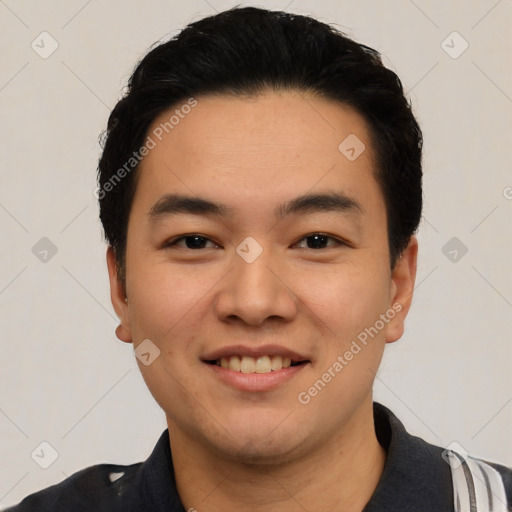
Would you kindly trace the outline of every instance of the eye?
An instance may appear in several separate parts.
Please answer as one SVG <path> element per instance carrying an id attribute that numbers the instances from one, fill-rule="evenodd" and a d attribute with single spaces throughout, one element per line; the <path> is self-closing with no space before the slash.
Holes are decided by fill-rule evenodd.
<path id="1" fill-rule="evenodd" d="M 342 241 L 328 235 L 320 233 L 313 233 L 302 238 L 297 244 L 297 246 L 302 248 L 317 249 L 322 249 L 339 245 L 346 245 Z M 303 241 L 307 242 L 306 243 L 306 247 L 304 247 Z M 328 242 L 331 241 L 331 243 Z"/>
<path id="2" fill-rule="evenodd" d="M 201 235 L 197 234 L 191 234 L 178 237 L 165 243 L 163 248 L 166 248 L 174 246 L 183 247 L 187 249 L 201 249 L 214 247 L 214 248 L 219 246 L 209 239 Z M 207 246 L 208 243 L 213 244 L 212 246 L 208 247 Z"/>

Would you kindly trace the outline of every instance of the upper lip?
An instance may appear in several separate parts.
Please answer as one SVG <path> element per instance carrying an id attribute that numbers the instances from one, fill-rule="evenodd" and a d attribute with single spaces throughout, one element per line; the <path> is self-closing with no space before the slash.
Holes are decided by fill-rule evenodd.
<path id="1" fill-rule="evenodd" d="M 255 347 L 254 346 L 238 345 L 231 345 L 213 351 L 208 353 L 202 357 L 202 361 L 217 361 L 223 357 L 236 356 L 247 356 L 255 358 L 266 356 L 279 356 L 290 359 L 295 362 L 309 361 L 308 357 L 285 347 L 277 345 L 263 345 Z"/>

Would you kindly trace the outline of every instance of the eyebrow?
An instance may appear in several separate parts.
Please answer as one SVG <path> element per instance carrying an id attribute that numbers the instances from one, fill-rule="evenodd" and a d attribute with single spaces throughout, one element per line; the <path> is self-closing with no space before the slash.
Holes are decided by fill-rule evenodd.
<path id="1" fill-rule="evenodd" d="M 345 213 L 362 213 L 363 209 L 359 203 L 355 199 L 351 198 L 343 193 L 334 191 L 328 193 L 306 194 L 286 202 L 276 209 L 276 216 L 281 219 L 292 214 L 297 214 L 318 213 L 335 211 Z"/>
<path id="2" fill-rule="evenodd" d="M 318 213 L 335 211 L 345 213 L 360 213 L 364 210 L 356 200 L 340 192 L 332 192 L 325 193 L 305 194 L 279 205 L 274 212 L 276 217 L 280 219 L 290 215 Z M 148 214 L 150 220 L 155 222 L 165 217 L 177 214 L 185 214 L 226 217 L 235 213 L 233 208 L 223 204 L 199 197 L 176 194 L 165 194 L 153 205 Z"/>

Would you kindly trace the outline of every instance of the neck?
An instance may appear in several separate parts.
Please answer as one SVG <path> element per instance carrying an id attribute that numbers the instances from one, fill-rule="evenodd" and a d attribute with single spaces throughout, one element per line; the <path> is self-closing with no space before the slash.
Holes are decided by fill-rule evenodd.
<path id="1" fill-rule="evenodd" d="M 209 512 L 221 510 L 243 512 L 267 511 L 292 512 L 308 510 L 342 510 L 346 512 L 361 512 L 370 499 L 383 472 L 386 455 L 375 434 L 372 404 L 370 400 L 344 428 L 310 452 L 282 464 L 249 464 L 225 458 L 192 440 L 168 419 L 174 468 L 178 492 L 186 510 Z"/>

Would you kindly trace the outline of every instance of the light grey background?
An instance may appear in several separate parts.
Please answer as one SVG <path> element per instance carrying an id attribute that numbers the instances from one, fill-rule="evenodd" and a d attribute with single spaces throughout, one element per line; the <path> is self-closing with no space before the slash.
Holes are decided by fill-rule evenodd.
<path id="1" fill-rule="evenodd" d="M 81 468 L 101 462 L 130 463 L 145 460 L 165 426 L 165 416 L 153 400 L 138 371 L 131 345 L 122 344 L 113 334 L 117 323 L 109 299 L 104 245 L 93 192 L 99 148 L 98 137 L 136 62 L 154 41 L 167 38 L 189 22 L 236 5 L 228 0 L 151 1 L 103 0 L 44 1 L 0 0 L 1 65 L 0 70 L 0 236 L 0 319 L 1 336 L 0 381 L 0 506 L 14 504 L 27 494 L 57 482 Z M 510 166 L 512 141 L 512 75 L 510 71 L 512 6 L 511 0 L 451 1 L 333 1 L 284 0 L 240 3 L 309 14 L 336 25 L 349 35 L 381 51 L 408 90 L 425 136 L 425 212 L 421 228 L 418 284 L 404 339 L 388 347 L 375 387 L 376 399 L 389 406 L 412 432 L 442 447 L 456 441 L 474 455 L 512 465 L 512 391 L 510 330 L 512 326 L 512 175 Z M 58 248 L 56 254 L 43 263 L 31 249 L 45 236 Z M 42 469 L 31 456 L 32 451 L 50 457 L 49 443 L 59 455 L 49 469 Z M 46 59 L 37 54 L 50 51 L 52 42 L 45 30 L 59 45 Z M 460 240 L 443 249 L 453 236 Z"/>

